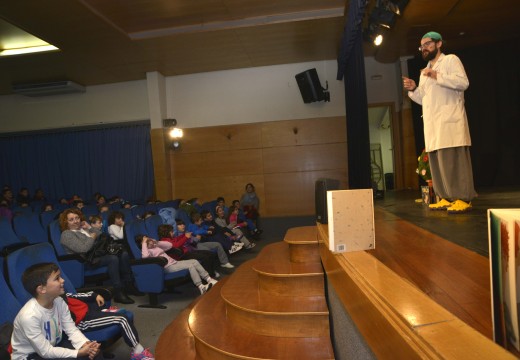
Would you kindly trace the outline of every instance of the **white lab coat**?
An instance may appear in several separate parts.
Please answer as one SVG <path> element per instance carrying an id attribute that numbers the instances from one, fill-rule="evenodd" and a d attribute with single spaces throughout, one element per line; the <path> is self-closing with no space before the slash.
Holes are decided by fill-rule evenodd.
<path id="1" fill-rule="evenodd" d="M 470 85 L 463 66 L 458 56 L 441 54 L 433 68 L 437 73 L 437 80 L 421 74 L 418 87 L 413 92 L 409 91 L 408 95 L 415 102 L 422 105 L 423 115 L 425 146 L 427 152 L 445 148 L 471 145 L 471 141 L 464 103 L 464 92 Z M 427 66 L 431 67 L 430 61 Z"/>

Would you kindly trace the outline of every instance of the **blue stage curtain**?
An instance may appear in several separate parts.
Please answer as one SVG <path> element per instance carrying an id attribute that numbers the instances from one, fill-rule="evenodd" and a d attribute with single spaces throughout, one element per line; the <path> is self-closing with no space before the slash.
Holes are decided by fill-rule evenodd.
<path id="1" fill-rule="evenodd" d="M 69 198 L 76 193 L 87 201 L 91 199 L 93 193 L 99 192 L 108 197 L 116 195 L 128 200 L 143 200 L 153 195 L 153 167 L 151 151 L 150 128 L 149 121 L 115 126 L 63 130 L 50 132 L 31 132 L 0 137 L 0 185 L 10 185 L 15 196 L 21 187 L 28 187 L 32 196 L 36 188 L 42 188 L 48 199 Z"/>

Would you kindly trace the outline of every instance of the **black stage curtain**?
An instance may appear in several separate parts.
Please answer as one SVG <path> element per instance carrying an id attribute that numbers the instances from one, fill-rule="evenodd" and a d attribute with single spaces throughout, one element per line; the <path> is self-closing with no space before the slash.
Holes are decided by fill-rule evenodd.
<path id="1" fill-rule="evenodd" d="M 338 72 L 337 79 L 341 80 L 345 76 L 344 82 L 345 92 L 348 164 L 349 189 L 361 189 L 372 188 L 371 180 L 370 147 L 368 116 L 368 108 L 365 77 L 365 70 L 363 50 L 362 20 L 365 12 L 366 0 L 350 1 L 349 12 L 339 57 L 338 58 Z"/>
<path id="2" fill-rule="evenodd" d="M 471 152 L 475 187 L 489 187 L 493 186 L 514 187 L 520 186 L 520 68 L 517 63 L 520 56 L 520 37 L 506 42 L 483 45 L 454 52 L 461 60 L 465 68 L 470 84 L 469 88 L 465 93 L 465 102 L 472 141 Z M 417 156 L 424 147 L 424 140 L 420 106 L 414 104 L 412 108 Z M 408 61 L 409 76 L 417 81 L 420 69 L 425 66 L 425 62 L 419 56 Z M 444 53 L 450 53 L 449 38 L 447 43 L 443 45 Z"/>

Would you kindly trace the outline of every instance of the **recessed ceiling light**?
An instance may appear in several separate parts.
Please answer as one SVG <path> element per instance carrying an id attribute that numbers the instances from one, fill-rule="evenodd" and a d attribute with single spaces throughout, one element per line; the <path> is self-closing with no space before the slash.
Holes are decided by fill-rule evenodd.
<path id="1" fill-rule="evenodd" d="M 41 46 L 37 46 L 22 48 L 11 49 L 7 49 L 0 51 L 0 56 L 9 56 L 25 54 L 41 52 L 56 51 L 60 49 L 52 45 L 43 45 Z"/>

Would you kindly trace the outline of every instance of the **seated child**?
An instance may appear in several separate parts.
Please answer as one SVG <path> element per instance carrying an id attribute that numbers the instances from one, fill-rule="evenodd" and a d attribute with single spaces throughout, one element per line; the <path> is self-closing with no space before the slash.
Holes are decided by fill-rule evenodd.
<path id="1" fill-rule="evenodd" d="M 238 242 L 234 242 L 230 239 L 226 238 L 226 236 L 220 233 L 215 233 L 213 229 L 204 224 L 201 214 L 197 213 L 193 213 L 191 218 L 193 223 L 188 226 L 188 231 L 194 235 L 200 237 L 199 243 L 212 242 L 216 242 L 220 243 L 225 250 L 230 254 L 234 253 L 242 249 L 244 243 Z"/>
<path id="2" fill-rule="evenodd" d="M 248 225 L 244 222 L 239 224 L 237 216 L 238 214 L 238 208 L 231 207 L 229 210 L 229 215 L 227 221 L 225 217 L 225 212 L 223 208 L 218 205 L 216 209 L 217 216 L 215 219 L 216 224 L 222 227 L 226 227 L 232 231 L 234 235 L 236 235 L 238 240 L 243 243 L 246 249 L 251 249 L 257 245 L 248 239 L 244 234 L 241 227 L 245 227 Z"/>
<path id="3" fill-rule="evenodd" d="M 102 310 L 114 310 L 112 309 L 104 309 L 105 301 L 102 295 L 89 291 L 91 292 L 73 294 L 69 293 L 62 297 L 67 303 L 73 320 L 78 328 L 83 331 L 93 329 L 103 328 L 109 325 L 118 325 L 121 329 L 125 343 L 133 349 L 130 356 L 130 360 L 154 360 L 153 354 L 139 343 L 139 339 L 137 331 L 133 323 L 125 316 L 125 312 L 120 310 L 116 312 L 104 311 Z"/>
<path id="4" fill-rule="evenodd" d="M 260 235 L 263 231 L 263 230 L 257 228 L 257 227 L 254 221 L 246 217 L 245 213 L 244 212 L 241 207 L 240 201 L 238 200 L 233 200 L 232 202 L 232 206 L 238 208 L 239 210 L 238 218 L 240 222 L 241 222 L 245 221 L 247 224 L 247 228 L 251 235 L 256 236 Z"/>
<path id="5" fill-rule="evenodd" d="M 215 270 L 218 263 L 218 259 L 217 254 L 207 250 L 197 250 L 195 246 L 188 246 L 188 243 L 191 243 L 191 233 L 185 233 L 175 236 L 173 226 L 168 224 L 161 224 L 158 228 L 159 241 L 169 242 L 172 246 L 171 250 L 165 252 L 176 260 L 186 260 L 193 259 L 198 260 L 205 270 L 216 278 L 220 277 L 220 274 Z"/>
<path id="6" fill-rule="evenodd" d="M 152 257 L 163 257 L 167 260 L 167 264 L 164 267 L 164 271 L 167 273 L 185 269 L 189 269 L 190 276 L 193 282 L 198 288 L 201 294 L 206 293 L 217 281 L 210 277 L 208 273 L 197 260 L 182 260 L 178 261 L 173 259 L 165 253 L 165 250 L 169 250 L 172 246 L 169 242 L 158 241 L 143 235 L 136 235 L 136 243 L 141 246 L 143 258 Z M 207 283 L 203 285 L 201 278 Z"/>
<path id="7" fill-rule="evenodd" d="M 12 360 L 55 359 L 68 358 L 95 359 L 100 353 L 100 344 L 94 341 L 90 341 L 75 325 L 66 303 L 60 296 L 64 294 L 64 281 L 61 275 L 59 267 L 53 263 L 39 263 L 31 266 L 24 271 L 22 278 L 23 287 L 33 296 L 22 308 L 14 320 L 14 328 L 11 341 L 13 351 Z"/>
<path id="8" fill-rule="evenodd" d="M 113 211 L 108 217 L 108 233 L 113 239 L 120 240 L 124 240 L 124 227 L 125 223 L 124 218 L 125 218 L 124 214 L 119 211 Z"/>

